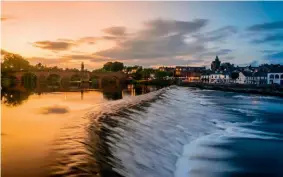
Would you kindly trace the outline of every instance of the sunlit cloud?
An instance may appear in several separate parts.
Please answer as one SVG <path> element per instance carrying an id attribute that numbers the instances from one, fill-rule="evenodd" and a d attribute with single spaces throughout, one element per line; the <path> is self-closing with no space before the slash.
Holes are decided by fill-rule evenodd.
<path id="1" fill-rule="evenodd" d="M 111 27 L 103 29 L 103 32 L 108 34 L 110 35 L 119 36 L 123 36 L 127 35 L 126 32 L 126 27 L 116 26 L 112 26 L 114 27 Z"/>
<path id="2" fill-rule="evenodd" d="M 59 41 L 38 41 L 33 43 L 33 46 L 43 49 L 54 51 L 60 51 L 67 50 L 71 48 L 77 44 L 72 41 L 68 40 L 67 41 L 61 40 L 57 40 Z"/>

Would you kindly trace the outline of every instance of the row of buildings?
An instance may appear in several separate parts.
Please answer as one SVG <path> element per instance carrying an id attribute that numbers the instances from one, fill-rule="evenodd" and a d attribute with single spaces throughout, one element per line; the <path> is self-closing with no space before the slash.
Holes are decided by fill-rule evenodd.
<path id="1" fill-rule="evenodd" d="M 179 66 L 174 67 L 161 67 L 158 69 L 162 71 L 173 72 L 174 76 L 183 80 L 183 82 L 199 82 L 219 84 L 228 84 L 232 83 L 245 84 L 254 84 L 258 85 L 273 84 L 277 84 L 283 86 L 283 67 L 281 66 L 264 69 L 257 67 L 253 67 L 249 66 L 245 67 L 236 67 L 230 70 L 215 70 L 217 71 L 208 70 L 204 67 Z"/>

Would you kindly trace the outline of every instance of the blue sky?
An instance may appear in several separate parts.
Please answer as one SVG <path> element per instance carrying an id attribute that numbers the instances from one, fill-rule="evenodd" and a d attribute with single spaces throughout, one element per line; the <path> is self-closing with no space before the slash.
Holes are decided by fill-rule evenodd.
<path id="1" fill-rule="evenodd" d="M 164 65 L 185 65 L 208 66 L 217 54 L 222 62 L 229 62 L 239 65 L 257 65 L 263 63 L 283 63 L 283 2 L 25 2 L 15 3 L 2 3 L 2 49 L 7 51 L 21 54 L 29 59 L 31 63 L 41 62 L 50 65 L 64 65 L 68 67 L 78 67 L 82 60 L 88 69 L 100 68 L 105 62 L 114 60 L 123 62 L 127 65 L 157 66 Z"/>

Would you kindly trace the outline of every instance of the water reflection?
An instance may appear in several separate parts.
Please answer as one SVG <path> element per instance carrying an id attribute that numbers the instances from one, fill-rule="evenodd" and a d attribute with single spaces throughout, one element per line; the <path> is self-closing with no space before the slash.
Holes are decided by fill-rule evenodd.
<path id="1" fill-rule="evenodd" d="M 1 90 L 1 99 L 2 103 L 8 106 L 16 106 L 21 105 L 24 101 L 28 100 L 29 96 L 33 93 L 26 91 L 19 90 L 13 89 L 5 89 Z"/>
<path id="2" fill-rule="evenodd" d="M 36 89 L 33 84 L 25 84 L 24 86 L 18 87 L 3 88 L 1 91 L 1 99 L 2 103 L 8 106 L 18 106 L 25 102 L 29 97 L 31 94 L 41 95 L 45 93 L 56 92 L 76 92 L 80 93 L 81 99 L 82 101 L 84 98 L 84 93 L 87 92 L 94 90 L 92 89 L 83 89 L 76 87 L 65 87 L 63 91 L 61 88 L 55 87 L 47 87 L 43 85 L 39 85 Z M 158 88 L 153 86 L 139 85 L 125 85 L 127 86 L 115 87 L 105 87 L 101 89 L 95 89 L 96 91 L 101 92 L 102 92 L 103 96 L 104 99 L 109 100 L 114 100 L 123 99 L 123 97 L 141 95 L 141 94 L 145 94 L 158 89 Z"/>
<path id="3" fill-rule="evenodd" d="M 103 97 L 108 100 L 116 100 L 124 98 L 122 96 L 122 91 L 121 89 L 113 90 L 105 90 L 107 89 L 103 90 Z"/>

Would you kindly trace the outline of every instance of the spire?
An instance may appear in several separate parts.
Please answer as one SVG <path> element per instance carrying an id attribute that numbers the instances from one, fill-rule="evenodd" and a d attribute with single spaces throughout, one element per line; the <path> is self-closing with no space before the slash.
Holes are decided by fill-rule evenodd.
<path id="1" fill-rule="evenodd" d="M 83 73 L 84 69 L 84 63 L 82 61 L 81 66 L 81 70 Z"/>
<path id="2" fill-rule="evenodd" d="M 216 60 L 220 61 L 219 60 L 218 56 L 217 55 L 215 59 Z"/>

